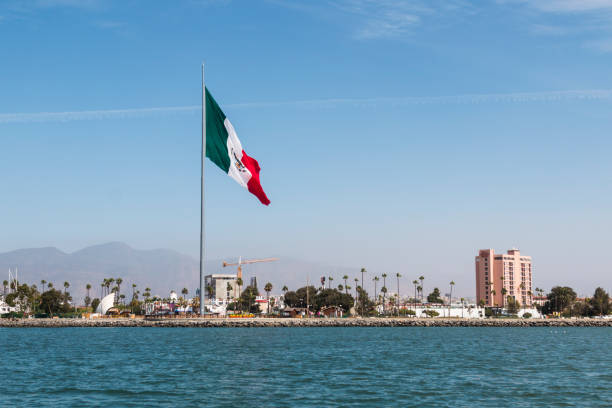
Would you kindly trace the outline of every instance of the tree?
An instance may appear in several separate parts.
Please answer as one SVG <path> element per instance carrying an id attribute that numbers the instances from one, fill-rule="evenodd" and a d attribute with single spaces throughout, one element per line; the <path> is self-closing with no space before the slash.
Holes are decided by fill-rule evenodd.
<path id="1" fill-rule="evenodd" d="M 87 295 L 85 296 L 89 298 L 90 296 L 90 290 L 92 287 L 92 285 L 88 283 L 86 285 Z"/>
<path id="2" fill-rule="evenodd" d="M 282 289 L 283 293 L 286 293 L 288 290 L 288 288 L 285 284 Z"/>
<path id="3" fill-rule="evenodd" d="M 507 296 L 507 313 L 513 315 L 518 313 L 520 307 L 520 303 L 515 298 L 511 296 Z"/>
<path id="4" fill-rule="evenodd" d="M 376 276 L 373 278 L 374 284 L 374 298 L 376 304 L 377 292 L 377 283 L 379 282 L 379 278 L 380 277 Z"/>
<path id="5" fill-rule="evenodd" d="M 116 279 L 117 289 L 117 293 L 119 296 L 120 298 L 120 287 L 123 281 L 122 278 L 118 278 Z"/>
<path id="6" fill-rule="evenodd" d="M 51 315 L 58 313 L 65 313 L 69 311 L 69 306 L 67 302 L 70 298 L 69 294 L 64 295 L 59 291 L 54 289 L 50 289 L 42 294 L 41 299 L 41 309 Z"/>
<path id="7" fill-rule="evenodd" d="M 388 290 L 385 285 L 381 289 L 382 294 L 383 292 L 383 298 L 382 302 L 383 308 L 383 314 L 385 314 L 386 310 L 385 300 L 386 298 L 386 294 L 388 291 Z M 384 273 L 383 276 L 384 278 Z"/>
<path id="8" fill-rule="evenodd" d="M 425 278 L 423 277 L 425 276 L 420 276 L 419 278 L 420 282 L 421 292 L 421 303 L 423 303 L 424 287 L 423 282 Z"/>
<path id="9" fill-rule="evenodd" d="M 94 298 L 91 302 L 92 311 L 95 312 L 100 302 L 100 299 L 98 298 Z"/>
<path id="10" fill-rule="evenodd" d="M 610 308 L 610 298 L 608 293 L 602 288 L 598 287 L 595 291 L 593 296 L 589 302 L 592 308 L 593 314 L 598 314 L 601 316 L 609 314 Z"/>
<path id="11" fill-rule="evenodd" d="M 45 290 L 46 292 L 46 285 L 47 281 L 43 279 L 42 281 L 41 279 L 41 285 L 44 293 Z"/>
<path id="12" fill-rule="evenodd" d="M 13 281 L 13 289 L 11 293 L 5 296 L 5 302 L 10 306 L 17 308 L 18 312 L 23 313 L 34 311 L 37 302 L 38 294 L 35 285 L 30 286 Z"/>
<path id="13" fill-rule="evenodd" d="M 88 295 L 84 298 L 84 302 L 87 309 L 88 308 L 92 301 L 90 297 Z"/>
<path id="14" fill-rule="evenodd" d="M 259 313 L 259 307 L 256 301 L 256 299 L 259 294 L 257 287 L 250 285 L 245 288 L 240 297 L 239 302 L 244 305 L 247 312 L 254 313 Z"/>
<path id="15" fill-rule="evenodd" d="M 333 280 L 334 280 L 332 276 L 329 276 L 328 279 L 328 289 L 331 289 L 331 284 Z"/>
<path id="16" fill-rule="evenodd" d="M 451 310 L 452 298 L 452 291 L 453 287 L 455 284 L 455 282 L 451 280 L 450 284 L 449 282 L 450 287 L 449 300 L 449 312 L 448 317 L 450 317 Z"/>
<path id="17" fill-rule="evenodd" d="M 555 286 L 547 296 L 547 301 L 544 307 L 545 313 L 549 313 L 553 311 L 558 313 L 562 311 L 571 305 L 575 300 L 577 296 L 575 292 L 572 288 L 568 287 Z"/>
<path id="18" fill-rule="evenodd" d="M 401 274 L 400 273 L 396 273 L 397 283 L 397 312 L 399 317 L 400 303 L 400 294 L 399 283 L 399 279 L 401 276 Z"/>
<path id="19" fill-rule="evenodd" d="M 226 307 L 230 305 L 229 304 L 230 294 L 233 289 L 232 284 L 231 286 L 230 282 L 227 282 L 226 291 L 226 299 L 227 299 L 226 303 Z"/>
<path id="20" fill-rule="evenodd" d="M 367 272 L 365 268 L 362 267 L 360 271 L 361 273 L 361 288 L 364 289 L 364 274 Z M 362 310 L 362 314 L 365 313 L 365 310 Z M 364 292 L 365 294 L 365 289 Z"/>
<path id="21" fill-rule="evenodd" d="M 348 293 L 348 289 L 350 289 L 347 285 L 348 275 L 344 275 L 343 277 L 345 290 L 346 292 L 347 295 Z"/>
<path id="22" fill-rule="evenodd" d="M 270 293 L 273 288 L 273 285 L 269 282 L 267 283 L 266 283 L 264 287 L 264 291 L 266 292 L 267 304 L 267 314 L 271 313 L 270 312 L 270 308 L 269 297 Z"/>
<path id="23" fill-rule="evenodd" d="M 240 294 L 242 291 L 243 281 L 241 277 L 240 277 L 236 279 L 236 284 L 238 287 L 238 293 Z"/>
<path id="24" fill-rule="evenodd" d="M 383 284 L 384 292 L 381 288 L 381 292 L 383 293 L 383 301 L 382 299 L 383 307 L 383 314 L 385 313 L 386 305 L 385 306 L 386 300 L 386 294 L 388 290 L 387 291 L 386 283 L 386 279 L 387 275 L 388 274 L 384 273 L 381 275 L 383 279 Z"/>
<path id="25" fill-rule="evenodd" d="M 8 282 L 9 281 L 5 280 L 3 282 L 3 293 L 5 297 L 6 295 L 8 284 Z"/>
<path id="26" fill-rule="evenodd" d="M 329 306 L 334 306 L 341 307 L 345 311 L 349 311 L 353 305 L 354 301 L 353 297 L 344 293 L 340 290 L 332 289 L 325 289 L 315 294 L 312 298 L 312 303 L 313 311 L 316 312 L 320 311 L 322 307 Z"/>
<path id="27" fill-rule="evenodd" d="M 341 293 L 344 289 L 344 286 L 341 284 L 339 284 L 337 288 Z"/>
<path id="28" fill-rule="evenodd" d="M 374 304 L 369 298 L 368 294 L 360 285 L 357 289 L 358 293 L 357 304 L 358 308 L 356 309 L 361 310 L 361 316 L 367 316 L 372 315 L 375 309 Z"/>
<path id="29" fill-rule="evenodd" d="M 485 301 L 486 300 L 482 299 L 478 302 L 478 304 L 481 308 L 485 306 Z"/>
<path id="30" fill-rule="evenodd" d="M 306 308 L 307 300 L 307 287 L 303 287 L 294 291 L 290 291 L 285 294 L 284 298 L 286 306 L 297 308 Z M 313 286 L 308 286 L 308 292 L 315 294 L 317 289 Z"/>
<path id="31" fill-rule="evenodd" d="M 438 288 L 436 287 L 427 297 L 427 299 L 429 303 L 444 303 L 440 296 L 440 292 Z"/>
<path id="32" fill-rule="evenodd" d="M 183 288 L 181 292 L 183 296 L 187 296 L 188 294 L 188 290 L 187 288 Z"/>

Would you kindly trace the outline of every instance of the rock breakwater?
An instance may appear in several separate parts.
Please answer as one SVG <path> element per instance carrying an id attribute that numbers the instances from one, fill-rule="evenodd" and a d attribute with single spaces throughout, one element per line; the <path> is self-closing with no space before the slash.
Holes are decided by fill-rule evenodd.
<path id="1" fill-rule="evenodd" d="M 308 327 L 612 327 L 612 320 L 600 319 L 440 319 L 388 318 L 298 319 L 259 318 L 245 319 L 200 319 L 196 318 L 158 319 L 137 319 L 109 318 L 102 319 L 0 319 L 0 328 L 50 328 L 73 327 L 214 327 Z"/>

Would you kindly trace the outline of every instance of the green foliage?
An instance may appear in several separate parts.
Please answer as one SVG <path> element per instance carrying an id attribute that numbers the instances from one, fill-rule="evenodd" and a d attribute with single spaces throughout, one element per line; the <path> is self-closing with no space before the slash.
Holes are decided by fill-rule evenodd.
<path id="1" fill-rule="evenodd" d="M 525 313 L 521 316 L 526 319 L 531 318 L 532 316 L 532 314 L 528 312 Z"/>
<path id="2" fill-rule="evenodd" d="M 313 286 L 309 286 L 308 289 L 309 302 L 311 311 L 318 312 L 323 306 L 339 306 L 347 313 L 354 304 L 354 298 L 350 294 L 344 293 L 336 289 L 324 289 L 319 291 Z M 287 306 L 291 307 L 306 308 L 306 287 L 302 287 L 295 291 L 286 292 L 284 296 L 284 301 Z"/>
<path id="3" fill-rule="evenodd" d="M 590 300 L 590 305 L 592 309 L 592 315 L 605 315 L 609 314 L 610 310 L 610 298 L 608 293 L 602 288 L 598 287 L 595 291 L 593 296 Z"/>
<path id="4" fill-rule="evenodd" d="M 334 289 L 325 289 L 320 291 L 316 294 L 311 302 L 312 308 L 313 306 L 313 311 L 318 312 L 322 307 L 327 306 L 338 306 L 342 308 L 345 312 L 348 312 L 354 303 L 354 299 L 351 295 L 343 293 L 341 291 Z"/>
<path id="5" fill-rule="evenodd" d="M 356 308 L 356 312 L 361 315 L 368 316 L 373 315 L 375 311 L 375 307 L 374 303 L 370 300 L 368 295 L 366 291 L 361 288 L 359 285 L 357 288 L 358 295 Z"/>
<path id="6" fill-rule="evenodd" d="M 247 286 L 244 290 L 240 296 L 239 300 L 240 304 L 242 310 L 252 313 L 260 313 L 259 307 L 256 302 L 256 298 L 259 294 L 257 287 L 251 286 Z"/>
<path id="7" fill-rule="evenodd" d="M 434 317 L 439 316 L 439 313 L 437 311 L 433 310 L 426 310 L 423 312 L 426 316 L 430 317 Z"/>
<path id="8" fill-rule="evenodd" d="M 547 296 L 547 300 L 548 299 L 543 308 L 543 312 L 546 314 L 549 314 L 553 312 L 560 312 L 572 305 L 575 300 L 577 296 L 574 290 L 569 287 L 565 287 L 555 286 Z"/>
<path id="9" fill-rule="evenodd" d="M 440 291 L 438 288 L 434 288 L 434 289 L 427 297 L 427 301 L 430 303 L 444 303 L 440 296 Z"/>
<path id="10" fill-rule="evenodd" d="M 511 296 L 508 296 L 506 305 L 507 307 L 507 312 L 512 315 L 517 314 L 520 308 L 520 303 Z"/>
<path id="11" fill-rule="evenodd" d="M 69 312 L 71 308 L 68 302 L 71 298 L 69 292 L 65 294 L 55 289 L 50 289 L 42 294 L 40 307 L 41 311 L 45 312 L 51 315 L 59 313 L 65 313 Z"/>
<path id="12" fill-rule="evenodd" d="M 284 297 L 286 306 L 293 307 L 306 308 L 307 296 L 307 287 L 303 287 L 294 292 L 292 291 L 287 292 Z M 313 300 L 318 290 L 313 286 L 308 286 L 308 295 L 310 304 L 313 304 Z"/>
<path id="13" fill-rule="evenodd" d="M 415 316 L 416 314 L 416 312 L 414 310 L 410 309 L 401 309 L 399 312 L 400 316 Z"/>
<path id="14" fill-rule="evenodd" d="M 93 311 L 95 312 L 98 306 L 99 306 L 100 300 L 99 298 L 94 298 L 91 302 L 91 306 Z"/>

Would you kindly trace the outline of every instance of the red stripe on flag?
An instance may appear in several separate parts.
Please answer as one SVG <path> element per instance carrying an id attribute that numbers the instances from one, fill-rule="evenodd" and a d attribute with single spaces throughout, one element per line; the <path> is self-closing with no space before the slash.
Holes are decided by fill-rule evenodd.
<path id="1" fill-rule="evenodd" d="M 246 153 L 243 149 L 241 161 L 250 172 L 252 176 L 248 183 L 247 182 L 248 191 L 255 195 L 259 199 L 261 203 L 265 205 L 269 205 L 270 201 L 267 197 L 261 186 L 259 172 L 260 174 L 260 167 L 257 161 L 246 154 Z"/>

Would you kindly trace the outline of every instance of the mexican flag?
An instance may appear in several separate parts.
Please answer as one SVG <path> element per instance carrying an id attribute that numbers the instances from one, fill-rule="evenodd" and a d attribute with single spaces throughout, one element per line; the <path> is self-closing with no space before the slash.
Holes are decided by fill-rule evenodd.
<path id="1" fill-rule="evenodd" d="M 258 162 L 246 154 L 231 123 L 207 89 L 205 90 L 206 108 L 206 156 L 231 177 L 253 194 L 265 205 L 269 205 L 270 201 L 267 197 L 260 183 L 260 168 Z"/>

